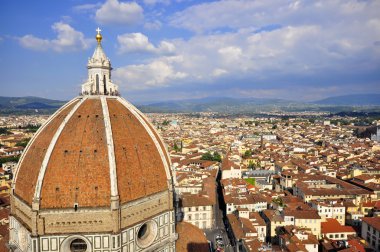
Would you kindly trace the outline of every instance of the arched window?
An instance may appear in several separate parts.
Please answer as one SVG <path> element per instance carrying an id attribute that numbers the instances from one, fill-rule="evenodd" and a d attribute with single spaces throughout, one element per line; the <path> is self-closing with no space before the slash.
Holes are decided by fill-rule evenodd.
<path id="1" fill-rule="evenodd" d="M 74 240 L 73 240 L 70 245 L 70 250 L 73 252 L 85 252 L 87 249 L 87 243 L 83 240 L 78 238 Z"/>
<path id="2" fill-rule="evenodd" d="M 103 79 L 104 93 L 105 94 L 107 94 L 106 80 L 106 76 L 104 74 Z"/>
<path id="3" fill-rule="evenodd" d="M 96 78 L 96 93 L 99 94 L 99 77 L 97 73 Z"/>
<path id="4" fill-rule="evenodd" d="M 157 235 L 157 224 L 153 221 L 149 221 L 140 226 L 140 227 L 137 233 L 137 242 L 139 246 L 143 248 L 147 247 L 152 244 Z"/>

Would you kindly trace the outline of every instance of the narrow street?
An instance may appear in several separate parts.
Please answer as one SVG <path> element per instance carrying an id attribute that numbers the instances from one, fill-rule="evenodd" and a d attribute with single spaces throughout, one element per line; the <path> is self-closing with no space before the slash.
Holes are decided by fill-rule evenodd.
<path id="1" fill-rule="evenodd" d="M 229 252 L 234 252 L 233 248 L 230 243 L 225 226 L 223 222 L 223 211 L 220 206 L 219 201 L 220 195 L 220 191 L 219 184 L 217 189 L 216 196 L 217 194 L 216 200 L 216 204 L 214 207 L 214 229 L 205 231 L 207 239 L 212 242 L 213 248 L 214 249 L 216 249 L 215 238 L 218 234 L 222 235 L 223 240 L 224 244 L 224 251 Z"/>

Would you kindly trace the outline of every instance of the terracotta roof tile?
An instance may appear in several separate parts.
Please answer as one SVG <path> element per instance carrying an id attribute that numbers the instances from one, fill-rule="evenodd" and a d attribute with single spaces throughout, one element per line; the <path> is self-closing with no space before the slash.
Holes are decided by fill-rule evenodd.
<path id="1" fill-rule="evenodd" d="M 47 165 L 42 184 L 40 208 L 73 208 L 76 202 L 80 207 L 104 207 L 110 205 L 110 169 L 104 116 L 100 97 L 90 97 L 82 103 L 65 125 L 54 147 Z M 128 108 L 117 98 L 106 98 L 110 119 L 116 164 L 117 184 L 121 204 L 163 191 L 168 190 L 168 181 L 165 166 L 170 168 L 170 161 L 164 144 L 151 124 L 137 110 L 133 113 L 134 107 Z M 35 137 L 32 145 L 26 152 L 25 157 L 20 166 L 19 173 L 16 179 L 15 194 L 31 206 L 37 180 L 46 151 L 55 133 L 79 99 L 57 113 L 47 125 L 43 127 L 41 133 Z M 157 147 L 153 139 L 158 141 Z M 162 149 L 163 156 L 158 152 Z"/>
<path id="2" fill-rule="evenodd" d="M 19 171 L 17 175 L 17 183 L 15 189 L 15 194 L 18 196 L 31 206 L 37 180 L 41 165 L 46 153 L 46 151 L 55 133 L 62 122 L 67 115 L 75 105 L 79 101 L 77 101 L 72 104 L 64 108 L 58 113 L 54 117 L 48 124 L 43 127 L 37 138 L 35 138 L 32 144 L 24 155 L 25 155 L 23 159 L 18 168 Z"/>
<path id="3" fill-rule="evenodd" d="M 121 203 L 126 202 L 150 195 L 168 189 L 167 180 L 164 166 L 159 153 L 152 139 L 137 118 L 122 104 L 116 100 L 109 99 L 108 104 L 114 142 L 118 182 L 118 187 Z"/>
<path id="4" fill-rule="evenodd" d="M 377 230 L 380 230 L 380 217 L 364 217 L 363 216 L 362 221 L 367 223 L 369 225 L 373 227 Z"/>
<path id="5" fill-rule="evenodd" d="M 179 252 L 207 252 L 209 251 L 209 247 L 208 242 L 205 236 L 201 230 L 195 226 L 189 223 L 185 222 L 179 222 L 176 226 L 176 230 L 178 234 L 178 239 L 176 242 L 176 251 Z"/>
<path id="6" fill-rule="evenodd" d="M 110 190 L 109 165 L 106 139 L 104 121 L 100 99 L 88 99 L 82 104 L 67 123 L 56 143 L 47 167 L 43 182 L 41 196 L 41 208 L 73 208 L 75 203 L 79 203 L 79 207 L 106 206 L 110 204 Z"/>
<path id="7" fill-rule="evenodd" d="M 321 231 L 323 234 L 330 233 L 356 233 L 356 231 L 350 226 L 345 226 L 340 224 L 336 219 L 328 218 L 327 217 L 326 222 L 321 222 Z"/>

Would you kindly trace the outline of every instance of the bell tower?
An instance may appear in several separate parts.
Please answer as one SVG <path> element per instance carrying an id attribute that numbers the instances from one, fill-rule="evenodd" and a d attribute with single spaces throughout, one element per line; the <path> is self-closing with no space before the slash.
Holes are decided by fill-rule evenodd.
<path id="1" fill-rule="evenodd" d="M 112 82 L 111 77 L 111 71 L 112 69 L 110 60 L 108 59 L 103 50 L 101 43 L 102 38 L 101 31 L 98 27 L 97 32 L 96 38 L 97 42 L 97 46 L 92 57 L 88 61 L 87 67 L 88 69 L 88 78 L 86 82 L 82 86 L 82 95 L 112 95 L 110 96 L 118 95 L 118 86 Z"/>

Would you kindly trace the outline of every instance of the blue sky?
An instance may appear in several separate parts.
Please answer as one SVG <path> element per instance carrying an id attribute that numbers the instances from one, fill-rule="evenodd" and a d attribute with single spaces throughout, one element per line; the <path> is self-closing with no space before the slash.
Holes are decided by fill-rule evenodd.
<path id="1" fill-rule="evenodd" d="M 132 1 L 110 0 L 91 1 L 77 0 L 56 1 L 46 0 L 33 1 L 23 0 L 9 0 L 0 2 L 0 52 L 1 96 L 23 96 L 30 95 L 58 99 L 70 99 L 79 93 L 81 85 L 87 77 L 86 64 L 95 47 L 95 30 L 98 26 L 102 29 L 104 49 L 114 68 L 112 78 L 119 86 L 123 96 L 134 102 L 158 101 L 216 96 L 274 98 L 309 101 L 336 95 L 363 93 L 380 93 L 380 10 L 380 1 L 348 0 L 315 1 L 265 0 L 204 1 L 196 0 L 148 0 Z"/>

